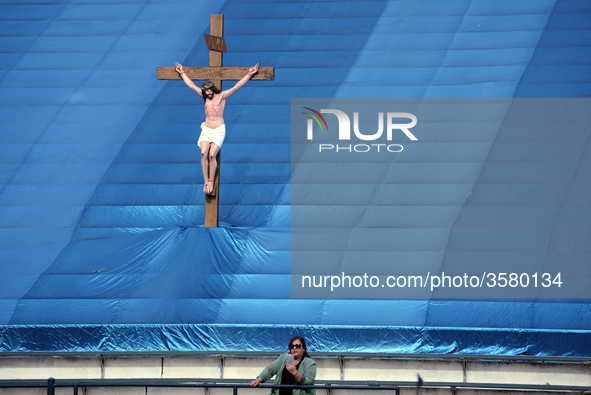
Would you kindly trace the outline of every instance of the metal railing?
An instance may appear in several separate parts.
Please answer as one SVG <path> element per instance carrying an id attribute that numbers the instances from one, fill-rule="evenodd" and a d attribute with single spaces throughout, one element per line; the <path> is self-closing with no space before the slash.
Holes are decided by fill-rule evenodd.
<path id="1" fill-rule="evenodd" d="M 149 379 L 138 380 L 122 379 L 106 379 L 80 380 L 62 379 L 56 380 L 52 378 L 48 380 L 0 380 L 0 388 L 47 388 L 47 395 L 55 395 L 55 387 L 73 387 L 73 395 L 78 395 L 78 388 L 97 387 L 172 387 L 199 388 L 207 389 L 212 388 L 231 388 L 234 394 L 238 394 L 238 388 L 246 389 L 251 388 L 247 379 Z M 297 385 L 261 384 L 256 388 L 295 388 L 304 389 L 311 388 L 325 390 L 329 393 L 333 390 L 388 390 L 395 391 L 396 395 L 400 395 L 400 387 L 416 388 L 418 383 L 414 382 L 362 381 L 348 381 L 343 383 L 339 381 L 317 380 L 318 384 L 309 386 Z M 559 391 L 565 392 L 570 391 L 591 392 L 591 386 L 579 386 L 523 384 L 481 383 L 452 382 L 423 382 L 421 388 L 449 388 L 453 394 L 456 389 L 463 388 L 501 390 L 514 390 L 529 391 L 533 390 L 554 392 Z"/>
<path id="2" fill-rule="evenodd" d="M 99 380 L 78 381 L 76 380 L 61 380 L 57 381 L 53 378 L 49 378 L 46 383 L 38 382 L 17 382 L 21 380 L 14 380 L 13 383 L 0 383 L 0 388 L 38 388 L 47 387 L 47 395 L 55 395 L 55 388 L 62 387 L 73 387 L 73 395 L 78 395 L 78 389 L 88 387 L 159 387 L 182 388 L 231 388 L 234 395 L 238 394 L 238 388 L 249 389 L 254 389 L 249 384 L 243 383 L 214 383 L 192 382 L 178 382 L 162 380 L 145 382 L 147 381 Z M 400 395 L 400 388 L 397 386 L 363 385 L 297 385 L 275 384 L 259 384 L 256 388 L 316 389 L 329 390 L 386 390 L 395 391 L 396 395 Z"/>
<path id="3" fill-rule="evenodd" d="M 518 355 L 493 355 L 471 354 L 401 353 L 379 352 L 309 352 L 314 357 L 335 357 L 373 359 L 407 359 L 430 360 L 472 361 L 503 361 L 526 362 L 540 362 L 545 363 L 549 362 L 566 363 L 591 363 L 591 357 L 575 356 L 540 356 Z M 14 351 L 6 351 L 0 352 L 0 357 L 94 357 L 98 356 L 107 357 L 161 357 L 172 356 L 176 357 L 183 356 L 205 356 L 268 357 L 277 356 L 285 351 L 233 351 L 221 350 L 199 351 L 167 351 L 162 350 L 158 351 L 28 351 L 24 352 Z"/>

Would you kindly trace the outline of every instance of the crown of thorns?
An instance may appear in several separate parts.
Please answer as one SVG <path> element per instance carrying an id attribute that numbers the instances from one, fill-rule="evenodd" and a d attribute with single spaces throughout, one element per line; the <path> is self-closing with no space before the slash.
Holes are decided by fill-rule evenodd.
<path id="1" fill-rule="evenodd" d="M 202 90 L 206 90 L 211 88 L 216 86 L 215 85 L 213 82 L 209 84 L 201 87 Z"/>

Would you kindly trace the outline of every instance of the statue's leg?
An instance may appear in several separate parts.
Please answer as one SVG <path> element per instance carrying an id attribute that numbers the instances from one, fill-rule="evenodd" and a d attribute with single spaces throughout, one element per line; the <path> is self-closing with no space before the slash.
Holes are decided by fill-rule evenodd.
<path id="1" fill-rule="evenodd" d="M 210 194 L 212 190 L 209 190 L 208 179 L 208 174 L 209 162 L 208 155 L 210 148 L 210 142 L 205 141 L 201 141 L 200 145 L 201 151 L 201 163 L 204 180 L 204 190 L 203 190 L 205 194 Z"/>
<path id="2" fill-rule="evenodd" d="M 214 190 L 214 182 L 216 171 L 218 166 L 217 159 L 217 155 L 221 148 L 214 143 L 211 143 L 210 146 L 208 155 L 209 163 L 209 167 L 208 190 L 210 195 Z"/>

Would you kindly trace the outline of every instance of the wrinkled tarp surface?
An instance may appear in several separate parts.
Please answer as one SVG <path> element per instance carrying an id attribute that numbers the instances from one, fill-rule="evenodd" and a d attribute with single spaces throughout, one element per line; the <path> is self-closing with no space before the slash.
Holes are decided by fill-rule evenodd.
<path id="1" fill-rule="evenodd" d="M 298 97 L 502 98 L 591 96 L 591 3 L 583 0 L 325 1 L 230 0 L 222 1 L 59 1 L 47 2 L 0 2 L 0 351 L 55 350 L 280 350 L 295 333 L 306 337 L 311 350 L 551 355 L 591 355 L 591 306 L 584 300 L 355 300 L 291 299 L 290 285 L 290 101 Z M 503 207 L 547 205 L 554 216 L 524 224 L 522 228 L 538 227 L 540 237 L 529 250 L 546 256 L 554 228 L 570 229 L 572 237 L 555 240 L 571 259 L 591 263 L 591 165 L 589 132 L 575 135 L 549 132 L 510 141 L 522 145 L 523 157 L 503 156 L 504 140 L 492 136 L 489 152 L 470 165 L 448 157 L 446 179 L 404 180 L 408 183 L 468 184 L 474 191 L 469 200 L 448 197 L 461 211 L 449 230 L 449 241 L 434 252 L 449 260 L 451 250 L 471 250 L 475 259 L 496 259 L 493 253 L 514 254 L 514 245 L 503 247 L 504 240 L 520 243 L 502 223 L 511 223 L 513 210 L 482 210 L 476 219 L 488 243 L 463 226 L 475 204 Z M 207 66 L 208 53 L 203 38 L 212 12 L 225 14 L 226 66 L 275 66 L 275 81 L 251 81 L 229 100 L 226 109 L 227 136 L 222 154 L 220 229 L 203 228 L 204 204 L 197 138 L 199 125 L 204 118 L 201 100 L 180 81 L 156 81 L 156 67 L 180 62 L 186 66 Z M 486 199 L 490 184 L 503 184 L 504 199 Z M 423 238 L 430 232 L 411 223 Z"/>

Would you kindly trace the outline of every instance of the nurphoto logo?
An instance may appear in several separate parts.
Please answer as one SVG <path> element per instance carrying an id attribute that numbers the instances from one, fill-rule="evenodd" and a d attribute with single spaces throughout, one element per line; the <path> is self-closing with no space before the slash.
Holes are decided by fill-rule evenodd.
<path id="1" fill-rule="evenodd" d="M 326 121 L 322 114 L 333 114 L 337 117 L 338 125 L 338 141 L 344 141 L 351 140 L 351 122 L 349 116 L 343 111 L 336 109 L 320 109 L 320 112 L 308 107 L 302 107 L 312 112 L 303 112 L 312 118 L 307 120 L 307 140 L 314 140 L 314 120 L 321 130 L 328 132 L 328 126 Z M 387 141 L 392 141 L 393 133 L 399 131 L 412 141 L 419 141 L 416 137 L 409 129 L 413 128 L 417 123 L 417 117 L 411 113 L 403 112 L 387 112 L 386 119 L 386 135 Z M 336 141 L 336 145 L 324 143 L 319 145 L 319 152 L 334 150 L 338 151 L 359 152 L 367 152 L 375 150 L 380 153 L 380 148 L 384 149 L 390 152 L 401 152 L 404 147 L 400 144 L 381 144 L 377 143 L 369 144 L 343 144 L 339 145 Z M 356 138 L 363 141 L 376 141 L 382 137 L 384 130 L 384 112 L 377 112 L 378 124 L 378 131 L 372 134 L 365 134 L 360 131 L 359 126 L 359 112 L 353 112 L 353 131 Z M 400 123 L 400 120 L 410 120 L 410 122 Z"/>

